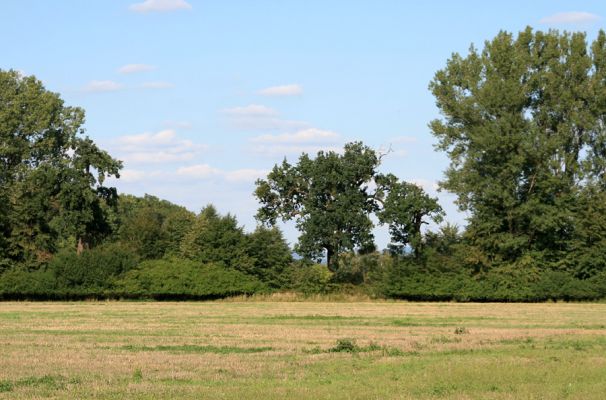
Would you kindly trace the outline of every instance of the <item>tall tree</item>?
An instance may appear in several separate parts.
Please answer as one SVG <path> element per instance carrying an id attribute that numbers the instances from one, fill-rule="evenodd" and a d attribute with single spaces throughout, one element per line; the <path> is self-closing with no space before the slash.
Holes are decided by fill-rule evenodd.
<path id="1" fill-rule="evenodd" d="M 43 259 L 55 249 L 57 236 L 62 232 L 73 235 L 83 247 L 102 229 L 104 215 L 100 211 L 103 203 L 113 201 L 117 195 L 114 189 L 103 186 L 104 179 L 108 176 L 118 176 L 121 163 L 113 159 L 105 152 L 96 147 L 90 139 L 81 137 L 84 133 L 84 111 L 77 107 L 66 107 L 58 94 L 48 91 L 34 76 L 24 77 L 16 71 L 0 71 L 0 205 L 0 242 L 4 242 L 4 246 L 0 246 L 1 257 L 17 260 L 22 260 L 30 258 Z"/>
<path id="2" fill-rule="evenodd" d="M 346 144 L 342 155 L 332 151 L 326 152 L 320 151 L 313 160 L 308 154 L 302 154 L 296 166 L 289 164 L 285 159 L 281 165 L 276 165 L 265 180 L 258 180 L 255 194 L 262 205 L 256 217 L 261 221 L 273 225 L 278 219 L 287 220 L 295 219 L 297 227 L 302 233 L 295 248 L 296 252 L 309 257 L 318 258 L 326 253 L 328 267 L 335 272 L 337 265 L 337 256 L 343 251 L 365 246 L 373 241 L 372 229 L 373 225 L 369 216 L 375 209 L 376 205 L 369 191 L 369 186 L 375 176 L 379 158 L 373 150 L 359 142 Z"/>
<path id="3" fill-rule="evenodd" d="M 452 160 L 441 187 L 458 195 L 458 207 L 471 213 L 467 234 L 473 244 L 483 252 L 491 264 L 515 261 L 523 255 L 532 253 L 536 259 L 551 262 L 558 260 L 568 251 L 575 227 L 574 204 L 582 187 L 590 182 L 604 189 L 606 181 L 606 35 L 602 30 L 589 49 L 584 33 L 534 32 L 528 28 L 516 36 L 502 31 L 479 52 L 472 46 L 466 58 L 456 53 L 449 59 L 445 68 L 437 72 L 430 86 L 443 117 L 430 123 L 431 131 L 439 139 L 438 148 L 446 152 Z"/>
<path id="4" fill-rule="evenodd" d="M 420 186 L 406 182 L 399 182 L 395 176 L 389 175 L 377 177 L 378 185 L 388 191 L 381 209 L 378 213 L 380 222 L 388 224 L 392 242 L 391 249 L 400 252 L 408 245 L 411 247 L 415 258 L 419 259 L 422 252 L 423 240 L 421 229 L 423 225 L 427 224 L 431 221 L 441 223 L 444 213 L 436 198 L 429 197 Z"/>
<path id="5" fill-rule="evenodd" d="M 182 257 L 205 263 L 220 263 L 225 267 L 237 269 L 246 273 L 251 273 L 254 268 L 253 261 L 246 251 L 247 238 L 235 217 L 229 214 L 221 216 L 213 205 L 208 205 L 200 212 L 190 230 L 183 238 L 180 249 Z"/>
<path id="6" fill-rule="evenodd" d="M 417 255 L 421 252 L 420 231 L 428 216 L 437 221 L 443 215 L 436 199 L 429 198 L 420 187 L 400 181 L 393 175 L 383 175 L 376 172 L 382 157 L 373 150 L 359 142 L 345 144 L 343 153 L 320 151 L 314 159 L 306 154 L 301 155 L 296 165 L 289 164 L 285 159 L 281 165 L 276 165 L 265 180 L 258 180 L 255 195 L 262 204 L 256 216 L 260 221 L 272 225 L 278 220 L 295 220 L 301 235 L 295 249 L 299 254 L 312 258 L 326 255 L 328 267 L 334 272 L 338 269 L 338 256 L 343 252 L 357 249 L 363 252 L 368 249 L 374 249 L 371 215 L 377 212 L 381 223 L 389 224 L 393 242 L 404 246 L 411 243 Z"/>

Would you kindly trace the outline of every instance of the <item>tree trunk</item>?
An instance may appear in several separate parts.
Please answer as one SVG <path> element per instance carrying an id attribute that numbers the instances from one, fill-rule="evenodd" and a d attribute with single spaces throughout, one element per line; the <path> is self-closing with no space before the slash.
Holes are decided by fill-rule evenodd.
<path id="1" fill-rule="evenodd" d="M 336 269 L 334 265 L 333 265 L 335 262 L 334 252 L 332 248 L 328 247 L 327 248 L 327 266 L 330 271 L 335 272 L 336 272 Z"/>
<path id="2" fill-rule="evenodd" d="M 337 255 L 332 247 L 327 247 L 326 250 L 326 267 L 327 265 L 329 271 L 333 272 L 337 272 L 338 266 L 338 260 Z"/>
<path id="3" fill-rule="evenodd" d="M 81 237 L 79 239 L 78 237 L 77 250 L 77 255 L 81 255 L 85 247 L 84 243 Z"/>

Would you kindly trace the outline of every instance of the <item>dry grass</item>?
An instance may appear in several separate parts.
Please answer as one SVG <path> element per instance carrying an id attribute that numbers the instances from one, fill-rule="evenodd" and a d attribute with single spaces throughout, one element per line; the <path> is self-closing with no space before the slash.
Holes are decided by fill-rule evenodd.
<path id="1" fill-rule="evenodd" d="M 478 304 L 379 302 L 278 302 L 243 301 L 193 303 L 117 302 L 57 303 L 0 303 L 0 398 L 284 398 L 486 398 L 602 398 L 606 385 L 606 304 Z M 363 348 L 373 344 L 375 350 L 352 354 L 327 352 L 339 338 L 350 338 Z M 459 326 L 463 334 L 454 333 Z"/>

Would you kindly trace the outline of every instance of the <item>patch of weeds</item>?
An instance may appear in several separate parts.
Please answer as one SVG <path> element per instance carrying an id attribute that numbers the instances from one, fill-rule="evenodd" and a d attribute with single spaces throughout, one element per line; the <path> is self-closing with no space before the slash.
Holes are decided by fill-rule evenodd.
<path id="1" fill-rule="evenodd" d="M 265 352 L 273 350 L 273 347 L 246 347 L 224 346 L 218 346 L 206 345 L 202 346 L 198 345 L 161 345 L 152 347 L 146 346 L 125 345 L 121 347 L 122 350 L 135 351 L 133 352 L 146 351 L 162 351 L 180 353 L 207 353 L 224 354 L 241 353 L 243 354 Z"/>
<path id="2" fill-rule="evenodd" d="M 0 381 L 0 393 L 13 391 L 16 387 L 44 387 L 55 390 L 64 389 L 67 383 L 73 383 L 62 376 L 45 375 L 39 377 L 33 376 L 22 378 L 15 381 L 10 381 L 6 380 Z"/>
<path id="3" fill-rule="evenodd" d="M 303 349 L 303 353 L 310 354 L 320 354 L 325 352 L 318 346 L 315 346 L 315 347 L 308 349 Z"/>
<path id="4" fill-rule="evenodd" d="M 135 382 L 141 382 L 143 378 L 142 370 L 140 368 L 136 368 L 133 373 L 132 378 Z"/>
<path id="5" fill-rule="evenodd" d="M 414 353 L 406 352 L 398 348 L 384 346 L 383 348 L 382 346 L 383 356 L 398 357 L 412 354 L 416 354 Z"/>
<path id="6" fill-rule="evenodd" d="M 470 333 L 468 329 L 464 327 L 460 326 L 458 327 L 456 327 L 454 331 L 454 334 L 459 335 L 465 334 L 469 334 Z"/>
<path id="7" fill-rule="evenodd" d="M 3 380 L 4 381 L 0 381 L 0 393 L 12 391 L 14 387 L 13 383 L 9 381 Z"/>
<path id="8" fill-rule="evenodd" d="M 355 353 L 360 351 L 360 347 L 356 343 L 355 339 L 342 338 L 337 340 L 336 345 L 329 350 L 329 352 L 340 352 Z"/>
<path id="9" fill-rule="evenodd" d="M 445 344 L 450 343 L 459 343 L 463 340 L 459 337 L 451 337 L 444 335 L 440 335 L 442 336 L 438 336 L 432 337 L 430 341 L 432 344 L 439 343 Z"/>
<path id="10" fill-rule="evenodd" d="M 446 396 L 451 394 L 455 392 L 457 387 L 453 384 L 438 384 L 430 389 L 430 393 L 435 396 Z"/>
<path id="11" fill-rule="evenodd" d="M 411 353 L 409 353 L 397 348 L 385 346 L 371 341 L 370 344 L 366 346 L 358 346 L 355 340 L 346 338 L 338 339 L 335 346 L 323 352 L 319 347 L 306 351 L 313 354 L 320 352 L 332 353 L 337 352 L 354 353 L 377 352 L 381 352 L 383 356 L 403 356 Z"/>
<path id="12" fill-rule="evenodd" d="M 414 321 L 410 319 L 397 319 L 392 321 L 392 325 L 396 326 L 405 327 L 413 327 L 420 326 L 424 325 L 422 323 L 418 321 Z"/>

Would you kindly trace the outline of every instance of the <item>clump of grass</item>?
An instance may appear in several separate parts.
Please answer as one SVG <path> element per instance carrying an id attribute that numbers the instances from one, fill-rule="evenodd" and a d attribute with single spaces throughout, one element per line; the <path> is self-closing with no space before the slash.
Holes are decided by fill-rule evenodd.
<path id="1" fill-rule="evenodd" d="M 45 375 L 43 376 L 35 376 L 25 377 L 12 382 L 7 380 L 0 381 L 0 393 L 13 391 L 17 387 L 44 387 L 55 390 L 64 389 L 67 381 L 65 377 L 61 376 Z M 72 383 L 71 379 L 69 383 Z"/>
<path id="2" fill-rule="evenodd" d="M 141 382 L 143 378 L 142 370 L 139 368 L 137 368 L 133 373 L 132 377 L 135 382 Z"/>
<path id="3" fill-rule="evenodd" d="M 337 339 L 336 345 L 329 350 L 329 352 L 340 352 L 355 353 L 360 351 L 360 347 L 355 343 L 357 342 L 353 339 L 345 338 Z"/>
<path id="4" fill-rule="evenodd" d="M 465 334 L 469 334 L 469 330 L 467 328 L 463 327 L 456 327 L 454 331 L 454 334 L 459 335 Z"/>
<path id="5" fill-rule="evenodd" d="M 12 382 L 8 381 L 0 381 L 0 393 L 5 392 L 9 392 L 13 390 L 14 386 Z"/>
<path id="6" fill-rule="evenodd" d="M 443 335 L 439 336 L 436 336 L 431 338 L 430 342 L 435 344 L 436 343 L 440 343 L 444 344 L 451 343 L 459 343 L 463 340 L 459 337 L 451 337 Z"/>
<path id="7" fill-rule="evenodd" d="M 340 352 L 347 353 L 355 353 L 376 352 L 381 351 L 383 356 L 402 356 L 407 354 L 407 353 L 397 348 L 385 346 L 371 341 L 367 346 L 359 346 L 354 339 L 342 338 L 337 340 L 335 346 L 325 351 L 325 352 L 330 353 Z M 320 348 L 318 347 L 307 351 L 314 354 L 318 352 L 322 352 Z"/>

